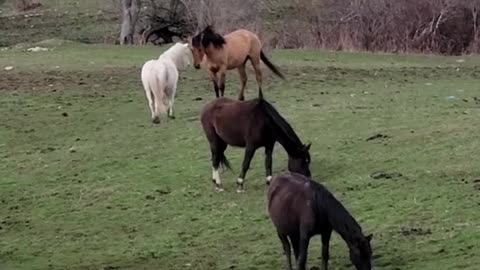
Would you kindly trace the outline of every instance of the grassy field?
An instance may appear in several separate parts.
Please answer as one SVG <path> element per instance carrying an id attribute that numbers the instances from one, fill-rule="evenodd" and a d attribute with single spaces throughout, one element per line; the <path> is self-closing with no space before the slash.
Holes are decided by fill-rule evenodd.
<path id="1" fill-rule="evenodd" d="M 247 177 L 245 194 L 234 193 L 236 174 L 223 173 L 226 193 L 214 193 L 211 177 L 209 149 L 198 120 L 200 108 L 214 96 L 205 71 L 189 70 L 182 74 L 176 101 L 177 120 L 163 122 L 157 126 L 150 123 L 148 110 L 139 78 L 141 66 L 145 60 L 158 57 L 161 51 L 158 47 L 119 47 L 70 44 L 56 47 L 50 52 L 27 53 L 16 49 L 0 51 L 0 270 L 43 269 L 283 269 L 284 263 L 281 246 L 267 215 L 262 151 L 257 152 Z M 480 234 L 480 169 L 478 165 L 480 102 L 478 57 L 452 58 L 428 56 L 401 56 L 286 50 L 271 52 L 272 59 L 285 73 L 289 81 L 283 82 L 266 72 L 265 95 L 289 121 L 304 142 L 312 142 L 313 178 L 327 186 L 345 205 L 357 219 L 367 233 L 372 233 L 376 269 L 478 269 Z M 331 269 L 352 269 L 344 242 L 335 234 L 332 241 Z M 309 266 L 320 265 L 320 240 L 317 236 L 310 244 Z M 227 74 L 227 96 L 237 97 L 239 83 L 236 71 Z M 286 153 L 277 145 L 274 158 L 275 173 L 285 171 Z M 243 150 L 229 148 L 226 153 L 238 174 L 243 154 Z M 254 77 L 250 69 L 247 98 L 256 96 Z M 380 170 L 390 176 L 376 179 Z M 378 133 L 380 138 L 366 140 Z"/>
<path id="2" fill-rule="evenodd" d="M 14 8 L 15 4 L 15 0 L 4 0 L 0 7 L 0 47 L 9 46 L 22 46 L 18 43 L 32 43 L 51 38 L 58 38 L 72 40 L 85 43 L 112 43 L 118 38 L 119 20 L 119 12 L 113 1 L 109 0 L 104 1 L 88 0 L 44 0 L 40 1 L 44 6 L 24 13 L 16 13 Z"/>

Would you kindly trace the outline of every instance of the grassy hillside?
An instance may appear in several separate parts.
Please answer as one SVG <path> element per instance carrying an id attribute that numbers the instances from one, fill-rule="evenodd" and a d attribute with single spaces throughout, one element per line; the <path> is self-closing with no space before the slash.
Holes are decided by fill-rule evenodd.
<path id="1" fill-rule="evenodd" d="M 116 47 L 71 44 L 55 47 L 49 52 L 27 53 L 16 50 L 0 51 L 0 269 L 282 269 L 284 262 L 281 245 L 267 216 L 262 151 L 257 152 L 247 177 L 245 194 L 234 193 L 236 175 L 227 172 L 222 175 L 226 188 L 226 193 L 214 193 L 211 179 L 209 150 L 198 120 L 199 109 L 214 96 L 205 71 L 189 70 L 182 74 L 176 101 L 177 119 L 155 126 L 151 124 L 139 77 L 141 66 L 145 60 L 158 57 L 162 49 L 155 47 Z M 303 141 L 312 143 L 312 171 L 314 179 L 323 183 L 338 197 L 359 221 L 366 232 L 374 234 L 373 245 L 377 269 L 477 269 L 480 259 L 476 254 L 479 238 L 480 172 L 475 154 L 480 152 L 479 131 L 480 104 L 478 90 L 479 58 L 466 58 L 464 62 L 456 58 L 335 53 L 302 50 L 287 50 L 273 52 L 272 61 L 280 66 L 288 78 L 287 83 L 270 76 L 265 81 L 265 95 L 289 121 Z M 334 234 L 331 265 L 332 269 L 351 269 L 345 244 Z M 227 96 L 236 97 L 240 85 L 235 71 L 227 74 Z M 285 169 L 286 156 L 281 146 L 276 146 L 273 168 L 277 174 Z M 317 236 L 311 243 L 309 265 L 320 265 L 320 240 Z M 243 154 L 243 150 L 229 148 L 226 153 L 238 174 Z M 250 69 L 247 98 L 256 97 L 256 86 Z M 392 177 L 377 177 L 379 170 Z M 378 134 L 385 135 L 371 140 L 366 139 Z M 12 66 L 14 70 L 4 71 L 5 66 Z"/>
<path id="2" fill-rule="evenodd" d="M 118 12 L 112 1 L 95 1 L 91 0 L 79 1 L 67 0 L 63 1 L 55 0 L 43 0 L 43 7 L 23 13 L 17 13 L 14 9 L 14 1 L 10 0 L 0 6 L 0 23 L 2 26 L 0 29 L 0 47 L 11 46 L 20 43 L 32 43 L 54 38 L 70 40 L 85 43 L 112 43 L 117 37 L 119 26 Z"/>

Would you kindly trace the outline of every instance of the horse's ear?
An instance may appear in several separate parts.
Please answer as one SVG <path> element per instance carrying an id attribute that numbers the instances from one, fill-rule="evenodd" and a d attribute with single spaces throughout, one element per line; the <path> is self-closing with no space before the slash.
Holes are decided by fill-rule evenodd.
<path id="1" fill-rule="evenodd" d="M 304 146 L 304 149 L 307 151 L 309 151 L 311 146 L 311 143 L 308 143 L 308 144 Z"/>
<path id="2" fill-rule="evenodd" d="M 368 241 L 369 243 L 373 237 L 373 234 L 370 234 L 366 236 L 366 238 Z"/>

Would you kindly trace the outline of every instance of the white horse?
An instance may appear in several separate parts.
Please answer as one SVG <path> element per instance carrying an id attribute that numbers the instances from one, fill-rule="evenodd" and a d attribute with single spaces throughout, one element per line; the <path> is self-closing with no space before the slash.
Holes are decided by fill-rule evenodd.
<path id="1" fill-rule="evenodd" d="M 177 42 L 177 43 L 164 52 L 157 60 L 149 60 L 142 66 L 141 76 L 142 82 L 151 112 L 152 122 L 156 124 L 160 123 L 160 114 L 168 113 L 168 117 L 175 118 L 173 112 L 173 107 L 179 74 L 178 70 L 184 70 L 192 64 L 193 60 L 193 56 L 188 44 Z"/>

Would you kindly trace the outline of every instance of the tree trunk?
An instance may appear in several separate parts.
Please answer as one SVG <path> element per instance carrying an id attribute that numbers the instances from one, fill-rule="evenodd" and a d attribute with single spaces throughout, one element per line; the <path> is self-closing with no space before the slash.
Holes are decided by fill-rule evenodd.
<path id="1" fill-rule="evenodd" d="M 140 0 L 122 0 L 122 21 L 120 37 L 120 45 L 130 44 L 134 44 L 134 34 L 136 23 L 137 22 L 140 9 Z"/>
<path id="2" fill-rule="evenodd" d="M 476 7 L 474 7 L 472 11 L 473 21 L 473 41 L 475 46 L 477 41 L 478 35 L 477 36 L 478 28 L 478 15 Z"/>

